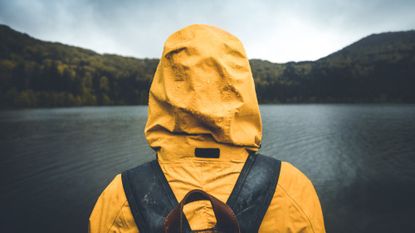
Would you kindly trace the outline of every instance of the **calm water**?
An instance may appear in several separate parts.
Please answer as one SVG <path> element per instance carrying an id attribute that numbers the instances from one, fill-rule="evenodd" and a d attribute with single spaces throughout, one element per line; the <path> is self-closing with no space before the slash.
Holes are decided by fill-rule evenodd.
<path id="1" fill-rule="evenodd" d="M 261 107 L 264 126 L 264 138 L 261 152 L 292 163 L 299 168 L 314 182 L 320 197 L 325 216 L 327 231 L 331 233 L 404 232 L 415 233 L 415 105 L 269 105 Z M 62 233 L 87 232 L 87 220 L 91 209 L 100 192 L 116 174 L 153 158 L 153 152 L 148 147 L 142 134 L 147 114 L 147 107 L 102 107 L 98 108 L 79 108 L 6 111 L 0 112 L 0 226 L 1 232 L 29 232 Z"/>

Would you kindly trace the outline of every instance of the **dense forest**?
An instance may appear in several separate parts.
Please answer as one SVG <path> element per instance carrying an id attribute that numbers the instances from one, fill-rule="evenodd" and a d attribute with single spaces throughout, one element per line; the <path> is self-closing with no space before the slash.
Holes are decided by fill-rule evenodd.
<path id="1" fill-rule="evenodd" d="M 159 59 L 140 59 L 107 54 L 102 55 L 90 50 L 61 44 L 41 41 L 16 31 L 5 25 L 0 25 L 0 108 L 25 107 L 47 107 L 101 105 L 127 105 L 146 104 L 149 87 Z M 255 59 L 250 61 L 256 85 L 258 97 L 261 103 L 308 102 L 415 102 L 415 30 L 405 32 L 393 32 L 370 35 L 337 52 L 316 61 L 302 62 L 292 62 L 280 64 Z"/>
<path id="2" fill-rule="evenodd" d="M 265 61 L 251 59 L 251 63 L 259 97 L 262 102 L 392 102 L 403 103 L 408 102 L 415 103 L 415 30 L 403 32 L 392 32 L 370 35 L 328 56 L 312 62 L 291 62 L 283 64 L 275 64 Z"/>

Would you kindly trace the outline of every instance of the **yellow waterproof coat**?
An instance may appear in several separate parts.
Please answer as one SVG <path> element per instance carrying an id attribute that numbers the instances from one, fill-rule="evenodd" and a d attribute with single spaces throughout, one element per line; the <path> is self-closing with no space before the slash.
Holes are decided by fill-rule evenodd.
<path id="1" fill-rule="evenodd" d="M 234 36 L 220 29 L 205 25 L 191 25 L 171 35 L 167 40 L 151 86 L 149 98 L 148 119 L 145 129 L 145 136 L 150 146 L 156 150 L 158 161 L 178 201 L 182 199 L 187 192 L 194 189 L 201 189 L 226 203 L 248 155 L 248 151 L 258 151 L 262 137 L 262 124 L 252 75 L 249 63 L 241 42 Z M 279 180 L 272 200 L 259 229 L 260 233 L 325 233 L 323 217 L 318 197 L 312 184 L 306 176 L 292 165 L 282 161 Z M 124 192 L 121 176 L 117 175 L 100 196 L 89 219 L 89 233 L 107 233 L 111 232 L 130 233 L 139 232 L 135 223 Z M 184 211 L 192 230 L 210 228 L 215 225 L 216 220 L 209 202 L 201 201 L 186 205 Z M 206 148 L 220 148 L 220 158 L 199 158 L 194 155 L 195 147 Z"/>

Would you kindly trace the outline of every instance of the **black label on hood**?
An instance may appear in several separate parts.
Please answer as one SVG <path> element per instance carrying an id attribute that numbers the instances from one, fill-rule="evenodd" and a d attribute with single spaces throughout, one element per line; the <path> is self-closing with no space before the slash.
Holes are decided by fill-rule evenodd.
<path id="1" fill-rule="evenodd" d="M 219 158 L 220 156 L 220 149 L 218 148 L 195 148 L 195 156 L 201 158 Z"/>

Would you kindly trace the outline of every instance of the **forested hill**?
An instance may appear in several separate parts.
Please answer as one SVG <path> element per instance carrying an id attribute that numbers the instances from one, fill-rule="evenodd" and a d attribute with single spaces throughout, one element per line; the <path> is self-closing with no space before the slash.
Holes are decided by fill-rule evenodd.
<path id="1" fill-rule="evenodd" d="M 19 107 L 44 107 L 98 105 L 123 105 L 146 104 L 148 89 L 159 59 L 140 59 L 106 54 L 102 55 L 89 50 L 57 43 L 46 42 L 35 39 L 23 33 L 17 32 L 5 25 L 0 25 L 0 108 Z M 405 32 L 393 32 L 371 35 L 343 49 L 317 61 L 278 64 L 260 60 L 250 60 L 256 84 L 258 96 L 261 103 L 296 102 L 415 102 L 415 30 Z"/>
<path id="2" fill-rule="evenodd" d="M 112 105 L 147 104 L 147 93 L 152 77 L 158 63 L 158 59 L 139 59 L 107 54 L 102 55 L 90 50 L 80 48 L 57 43 L 46 42 L 35 39 L 25 34 L 17 32 L 6 26 L 0 24 L 0 95 L 1 107 L 75 106 L 92 105 Z"/>
<path id="3" fill-rule="evenodd" d="M 401 32 L 390 32 L 370 35 L 328 56 L 312 62 L 293 62 L 282 64 L 274 64 L 266 61 L 256 60 L 250 60 L 257 85 L 258 94 L 263 102 L 384 102 L 396 102 L 400 103 L 407 102 L 415 103 L 415 30 Z"/>

